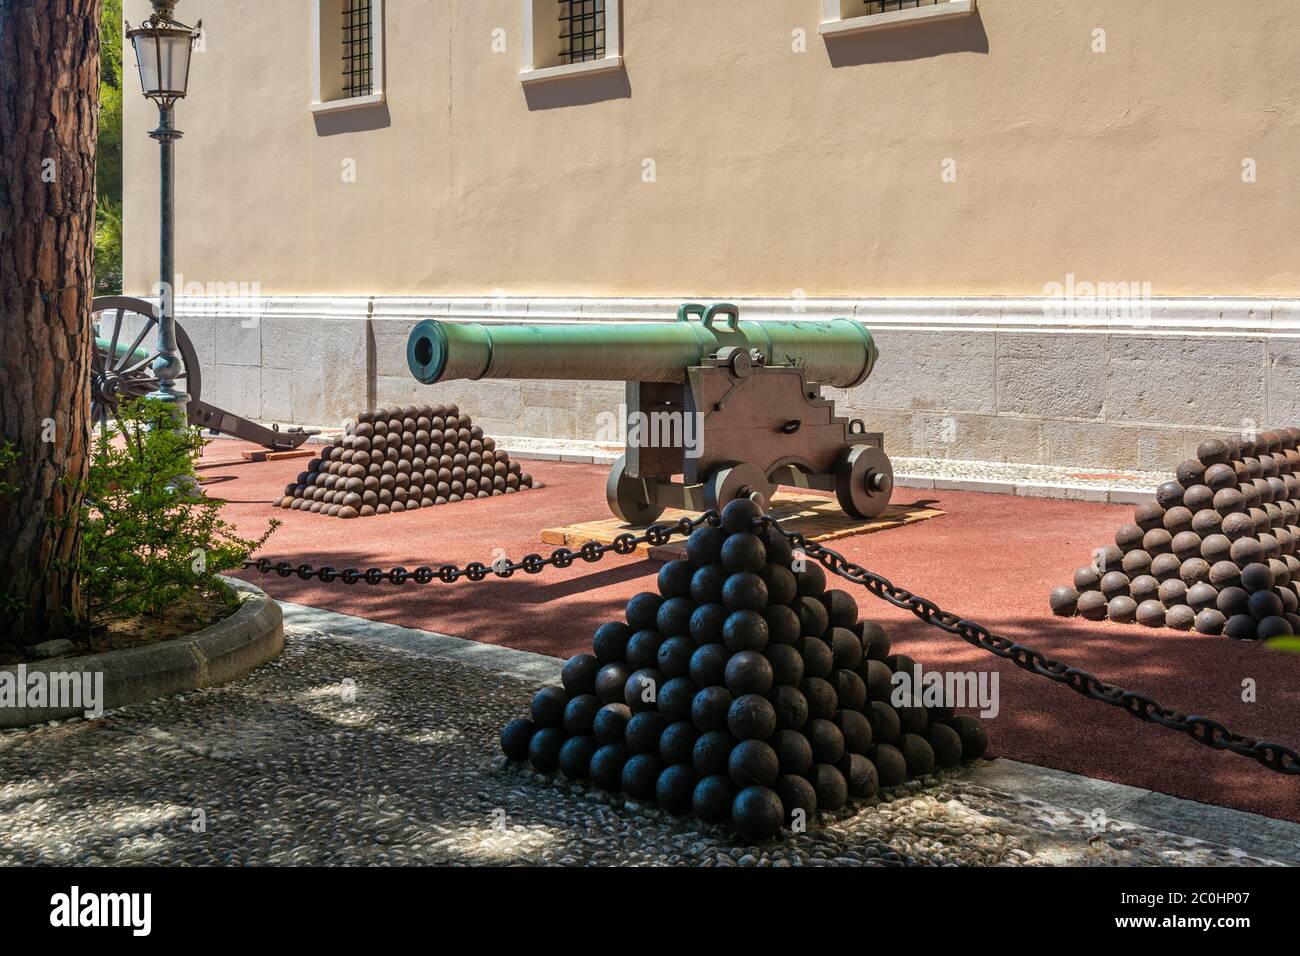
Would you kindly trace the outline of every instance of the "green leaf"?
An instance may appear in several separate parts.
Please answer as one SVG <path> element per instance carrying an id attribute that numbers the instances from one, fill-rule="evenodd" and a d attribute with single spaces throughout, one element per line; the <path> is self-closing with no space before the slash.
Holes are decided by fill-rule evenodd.
<path id="1" fill-rule="evenodd" d="M 1294 636 L 1284 636 L 1267 640 L 1265 643 L 1270 649 L 1288 651 L 1294 653 L 1300 653 L 1300 637 Z"/>

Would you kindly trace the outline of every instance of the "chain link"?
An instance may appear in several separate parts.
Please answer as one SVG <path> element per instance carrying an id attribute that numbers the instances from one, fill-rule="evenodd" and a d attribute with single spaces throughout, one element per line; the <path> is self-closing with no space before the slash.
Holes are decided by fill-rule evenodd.
<path id="1" fill-rule="evenodd" d="M 787 539 L 792 546 L 836 575 L 861 587 L 883 601 L 910 612 L 924 622 L 1014 664 L 1021 669 L 1059 683 L 1084 696 L 1119 708 L 1137 719 L 1186 734 L 1200 744 L 1254 759 L 1273 771 L 1300 776 L 1300 754 L 1290 748 L 1236 733 L 1212 718 L 1188 715 L 1165 707 L 1151 697 L 1107 684 L 1091 673 L 1052 659 L 1039 651 L 996 634 L 984 626 L 965 619 L 853 562 L 831 549 L 785 529 L 770 515 L 759 519 Z M 262 559 L 246 560 L 242 567 L 266 574 L 354 585 L 452 583 L 464 578 L 476 582 L 492 577 L 508 578 L 518 571 L 535 575 L 548 567 L 567 568 L 579 560 L 593 564 L 611 553 L 630 555 L 642 544 L 661 546 L 676 536 L 685 537 L 703 525 L 720 526 L 720 515 L 710 510 L 694 520 L 684 517 L 675 523 L 652 525 L 639 535 L 621 534 L 608 544 L 590 541 L 575 550 L 561 546 L 548 557 L 530 553 L 518 561 L 501 559 L 489 565 L 474 561 L 464 566 L 445 564 L 438 567 L 345 569 Z"/>

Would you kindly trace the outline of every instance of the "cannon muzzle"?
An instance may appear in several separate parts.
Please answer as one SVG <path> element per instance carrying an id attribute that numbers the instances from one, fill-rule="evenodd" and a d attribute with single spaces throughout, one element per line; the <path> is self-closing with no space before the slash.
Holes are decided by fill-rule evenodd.
<path id="1" fill-rule="evenodd" d="M 690 303 L 679 309 L 677 322 L 623 322 L 479 324 L 422 320 L 408 338 L 408 365 L 415 378 L 426 384 L 458 379 L 535 379 L 686 383 L 688 368 L 704 365 L 724 348 L 737 347 L 760 356 L 762 365 L 800 368 L 808 382 L 847 388 L 867 380 L 878 355 L 870 332 L 855 320 L 843 318 L 826 321 L 740 321 L 736 307 L 724 304 L 707 309 Z"/>

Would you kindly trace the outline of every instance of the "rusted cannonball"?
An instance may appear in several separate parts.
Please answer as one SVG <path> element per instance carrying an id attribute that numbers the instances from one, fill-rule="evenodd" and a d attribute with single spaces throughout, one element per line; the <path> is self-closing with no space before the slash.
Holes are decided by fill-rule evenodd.
<path id="1" fill-rule="evenodd" d="M 1241 493 L 1242 499 L 1242 504 L 1248 513 L 1253 509 L 1261 507 L 1264 501 L 1260 488 L 1254 484 L 1240 484 L 1237 489 Z"/>
<path id="2" fill-rule="evenodd" d="M 1137 607 L 1137 602 L 1127 595 L 1121 595 L 1113 598 L 1108 602 L 1106 612 L 1108 619 L 1116 623 L 1132 623 L 1135 619 Z"/>
<path id="3" fill-rule="evenodd" d="M 1199 633 L 1207 635 L 1217 635 L 1223 632 L 1226 624 L 1226 620 L 1223 614 L 1215 608 L 1206 608 L 1196 613 L 1194 624 L 1195 630 Z"/>
<path id="4" fill-rule="evenodd" d="M 1073 581 L 1075 590 L 1081 593 L 1090 590 L 1095 590 L 1099 588 L 1101 575 L 1094 566 L 1085 566 L 1078 569 L 1074 574 Z"/>
<path id="5" fill-rule="evenodd" d="M 1203 537 L 1221 532 L 1223 517 L 1211 507 L 1194 512 L 1191 531 Z"/>
<path id="6" fill-rule="evenodd" d="M 1255 619 L 1246 613 L 1229 618 L 1222 630 L 1223 635 L 1235 640 L 1255 640 L 1258 636 L 1258 625 Z"/>
<path id="7" fill-rule="evenodd" d="M 1121 567 L 1124 552 L 1116 545 L 1112 544 L 1103 547 L 1094 552 L 1094 559 L 1093 563 L 1103 574 L 1107 571 L 1117 569 Z M 1154 556 L 1155 552 L 1145 549 Z"/>
<path id="8" fill-rule="evenodd" d="M 1181 567 L 1181 560 L 1171 553 L 1154 556 L 1152 561 L 1151 574 L 1159 581 L 1163 581 L 1177 578 Z"/>
<path id="9" fill-rule="evenodd" d="M 1077 610 L 1080 594 L 1073 586 L 1061 586 L 1053 590 L 1049 597 L 1049 604 L 1054 615 L 1066 617 L 1073 616 Z"/>
<path id="10" fill-rule="evenodd" d="M 1229 459 L 1229 450 L 1224 441 L 1216 438 L 1204 441 L 1197 447 L 1197 457 L 1201 463 L 1209 467 L 1217 464 L 1226 463 Z"/>
<path id="11" fill-rule="evenodd" d="M 1281 554 L 1281 547 L 1274 535 L 1270 533 L 1261 533 L 1257 538 L 1263 550 L 1265 562 L 1280 558 Z"/>
<path id="12" fill-rule="evenodd" d="M 1235 470 L 1229 464 L 1223 463 L 1209 466 L 1205 473 L 1204 484 L 1216 493 L 1222 490 L 1235 487 L 1237 483 L 1237 478 Z"/>
<path id="13" fill-rule="evenodd" d="M 1230 560 L 1222 560 L 1211 565 L 1209 583 L 1215 587 L 1221 589 L 1225 587 L 1235 586 L 1240 583 L 1240 570 L 1236 564 Z"/>
<path id="14" fill-rule="evenodd" d="M 1102 576 L 1100 588 L 1102 594 L 1109 600 L 1118 596 L 1127 595 L 1129 591 L 1130 578 L 1121 571 L 1111 571 Z"/>
<path id="15" fill-rule="evenodd" d="M 1207 466 L 1203 463 L 1196 459 L 1189 459 L 1180 463 L 1175 470 L 1176 479 L 1186 489 L 1202 482 Z"/>
<path id="16" fill-rule="evenodd" d="M 1179 573 L 1180 579 L 1190 588 L 1194 585 L 1203 581 L 1208 581 L 1210 564 L 1202 558 L 1193 558 L 1182 563 Z"/>
<path id="17" fill-rule="evenodd" d="M 1166 616 L 1166 608 L 1157 600 L 1147 600 L 1137 605 L 1135 616 L 1137 623 L 1149 627 L 1160 627 L 1164 625 Z"/>
<path id="18" fill-rule="evenodd" d="M 1146 502 L 1135 506 L 1134 523 L 1144 532 L 1163 525 L 1164 510 L 1160 505 L 1154 502 Z"/>
<path id="19" fill-rule="evenodd" d="M 1171 543 L 1172 552 L 1181 562 L 1194 557 L 1201 556 L 1202 540 L 1195 532 L 1188 530 L 1175 535 Z"/>
<path id="20" fill-rule="evenodd" d="M 1126 553 L 1121 563 L 1121 567 L 1125 574 L 1131 578 L 1141 575 L 1147 574 L 1150 570 L 1152 558 L 1145 550 L 1137 549 Z"/>
<path id="21" fill-rule="evenodd" d="M 1194 625 L 1196 614 L 1188 605 L 1177 605 L 1167 609 L 1165 620 L 1165 626 L 1178 630 L 1191 630 Z"/>
<path id="22" fill-rule="evenodd" d="M 1152 576 L 1148 574 L 1142 574 L 1131 579 L 1129 595 L 1140 604 L 1145 600 L 1157 598 L 1160 583 Z"/>
<path id="23" fill-rule="evenodd" d="M 1274 573 L 1275 586 L 1281 588 L 1290 584 L 1292 580 L 1292 573 L 1289 566 L 1285 562 L 1278 558 L 1270 558 L 1267 563 L 1270 569 Z"/>
<path id="24" fill-rule="evenodd" d="M 1186 597 L 1188 590 L 1187 586 L 1178 578 L 1172 578 L 1160 583 L 1156 597 L 1167 607 L 1186 603 Z"/>
<path id="25" fill-rule="evenodd" d="M 1204 484 L 1197 484 L 1185 490 L 1183 506 L 1194 514 L 1199 511 L 1211 508 L 1214 492 Z"/>
<path id="26" fill-rule="evenodd" d="M 1248 565 L 1259 563 L 1265 559 L 1265 546 L 1256 538 L 1244 537 L 1232 542 L 1230 554 L 1231 559 L 1244 569 Z"/>
<path id="27" fill-rule="evenodd" d="M 1223 517 L 1222 524 L 1222 533 L 1232 542 L 1245 537 L 1255 534 L 1254 522 L 1249 516 L 1243 513 L 1232 513 Z"/>
<path id="28" fill-rule="evenodd" d="M 1158 486 L 1156 490 L 1156 500 L 1158 504 L 1167 510 L 1173 507 L 1182 505 L 1184 489 L 1177 481 L 1167 481 Z"/>
<path id="29" fill-rule="evenodd" d="M 1119 527 L 1115 533 L 1115 544 L 1125 553 L 1142 547 L 1145 532 L 1136 524 L 1126 524 Z"/>
<path id="30" fill-rule="evenodd" d="M 1172 536 L 1169 531 L 1160 528 L 1145 532 L 1140 547 L 1153 557 L 1162 554 L 1172 552 Z"/>
<path id="31" fill-rule="evenodd" d="M 1100 590 L 1093 590 L 1080 594 L 1076 609 L 1079 616 L 1089 620 L 1101 620 L 1106 616 L 1107 600 Z"/>
<path id="32" fill-rule="evenodd" d="M 1170 508 L 1166 511 L 1163 521 L 1164 528 L 1172 535 L 1176 535 L 1180 533 L 1190 531 L 1192 525 L 1193 513 L 1187 506 L 1179 505 Z"/>
<path id="33" fill-rule="evenodd" d="M 1215 607 L 1217 599 L 1217 589 L 1207 582 L 1200 582 L 1190 587 L 1186 594 L 1186 602 L 1192 609 L 1198 613 L 1202 610 Z"/>
<path id="34" fill-rule="evenodd" d="M 1247 511 L 1247 516 L 1252 519 L 1256 535 L 1268 530 L 1271 525 L 1271 519 L 1268 513 L 1260 508 L 1254 508 Z"/>
<path id="35" fill-rule="evenodd" d="M 1242 493 L 1235 488 L 1227 488 L 1215 493 L 1213 504 L 1214 508 L 1225 518 L 1232 514 L 1242 512 L 1246 509 Z"/>
<path id="36" fill-rule="evenodd" d="M 1231 556 L 1232 543 L 1224 534 L 1214 534 L 1206 537 L 1201 543 L 1198 555 L 1211 564 L 1226 560 Z"/>

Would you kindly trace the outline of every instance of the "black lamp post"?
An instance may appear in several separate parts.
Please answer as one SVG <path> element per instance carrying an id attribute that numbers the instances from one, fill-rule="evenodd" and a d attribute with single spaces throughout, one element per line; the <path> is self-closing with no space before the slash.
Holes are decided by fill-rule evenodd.
<path id="1" fill-rule="evenodd" d="M 161 305 L 158 326 L 156 356 L 152 366 L 158 383 L 157 390 L 148 396 L 176 406 L 179 423 L 185 423 L 189 395 L 176 387 L 176 377 L 182 369 L 176 339 L 174 305 L 174 186 L 173 143 L 183 135 L 173 124 L 174 103 L 186 95 L 192 49 L 202 24 L 192 28 L 176 21 L 173 16 L 176 0 L 151 0 L 154 13 L 138 27 L 126 31 L 136 56 L 143 94 L 158 104 L 160 125 L 148 135 L 159 142 L 161 151 L 160 240 Z"/>

